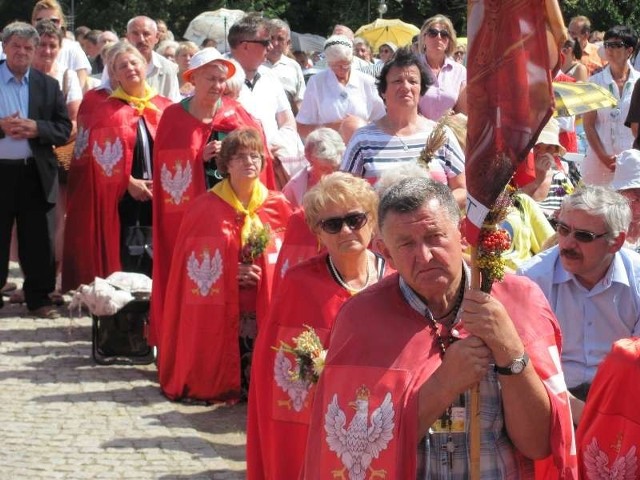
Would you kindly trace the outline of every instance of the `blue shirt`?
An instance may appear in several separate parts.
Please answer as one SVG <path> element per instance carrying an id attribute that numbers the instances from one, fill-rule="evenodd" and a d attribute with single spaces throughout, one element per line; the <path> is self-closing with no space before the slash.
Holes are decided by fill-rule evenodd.
<path id="1" fill-rule="evenodd" d="M 622 249 L 614 255 L 611 265 L 601 280 L 590 290 L 584 287 L 573 275 L 564 269 L 559 256 L 559 250 L 557 246 L 532 258 L 521 267 L 518 274 L 527 276 L 540 286 L 559 322 L 563 336 L 562 365 L 567 385 L 570 389 L 583 383 L 591 383 L 599 365 L 611 348 L 613 342 L 622 338 L 640 335 L 640 254 L 626 248 Z"/>
<path id="2" fill-rule="evenodd" d="M 24 76 L 19 82 L 8 68 L 6 61 L 0 65 L 0 118 L 8 117 L 18 112 L 20 118 L 28 118 L 29 98 L 29 79 L 30 69 Z M 7 159 L 21 159 L 32 157 L 33 154 L 27 139 L 17 140 L 6 136 L 0 140 L 0 158 Z"/>

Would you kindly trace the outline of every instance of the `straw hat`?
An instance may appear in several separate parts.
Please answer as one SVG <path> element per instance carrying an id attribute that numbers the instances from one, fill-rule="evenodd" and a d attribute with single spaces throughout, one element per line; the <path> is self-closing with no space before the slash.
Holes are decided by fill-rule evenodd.
<path id="1" fill-rule="evenodd" d="M 540 144 L 551 145 L 558 147 L 557 155 L 561 157 L 566 154 L 566 149 L 560 144 L 559 139 L 559 134 L 560 130 L 558 122 L 555 118 L 551 118 L 547 124 L 543 128 L 538 137 L 536 141 L 536 145 Z"/>
<path id="2" fill-rule="evenodd" d="M 233 63 L 223 57 L 221 53 L 215 47 L 207 47 L 197 52 L 189 61 L 189 67 L 183 74 L 183 79 L 188 82 L 191 82 L 191 75 L 199 68 L 213 62 L 219 63 L 227 67 L 228 73 L 226 78 L 230 78 L 236 73 L 236 68 Z"/>

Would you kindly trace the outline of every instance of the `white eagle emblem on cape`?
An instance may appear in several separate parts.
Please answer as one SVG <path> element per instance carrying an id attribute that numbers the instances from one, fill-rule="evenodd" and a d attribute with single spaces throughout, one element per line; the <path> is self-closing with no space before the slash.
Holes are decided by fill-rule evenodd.
<path id="1" fill-rule="evenodd" d="M 274 370 L 274 378 L 278 386 L 288 395 L 290 402 L 285 402 L 290 408 L 292 407 L 294 411 L 299 412 L 303 409 L 305 400 L 312 385 L 309 381 L 299 379 L 295 380 L 291 377 L 292 364 L 291 360 L 287 357 L 282 349 L 278 349 L 275 357 Z"/>
<path id="2" fill-rule="evenodd" d="M 187 269 L 188 277 L 197 285 L 199 293 L 203 296 L 207 296 L 212 286 L 221 276 L 223 269 L 222 257 L 218 248 L 212 258 L 207 250 L 202 253 L 202 261 L 198 262 L 195 252 L 192 252 L 187 261 Z"/>
<path id="3" fill-rule="evenodd" d="M 325 415 L 325 422 L 326 440 L 330 450 L 335 452 L 348 472 L 348 479 L 353 480 L 365 480 L 368 469 L 372 469 L 372 476 L 386 476 L 386 472 L 373 470 L 371 464 L 388 445 L 393 436 L 394 420 L 394 411 L 390 391 L 386 394 L 384 399 L 379 407 L 375 409 L 371 415 L 369 425 L 369 391 L 364 385 L 357 390 L 356 399 L 354 403 L 356 412 L 346 428 L 346 417 L 338 403 L 337 394 L 334 395 Z"/>
<path id="4" fill-rule="evenodd" d="M 636 452 L 636 447 L 632 446 L 626 454 L 618 457 L 609 466 L 609 459 L 607 454 L 601 450 L 595 437 L 594 437 L 590 444 L 585 447 L 584 452 L 584 462 L 587 480 L 630 480 L 638 478 L 638 468 Z"/>
<path id="5" fill-rule="evenodd" d="M 89 139 L 90 129 L 84 129 L 83 127 L 79 127 L 77 132 L 74 146 L 74 150 L 73 154 L 74 158 L 79 158 L 87 147 L 89 143 Z"/>
<path id="6" fill-rule="evenodd" d="M 163 164 L 161 170 L 161 184 L 163 189 L 171 198 L 175 205 L 180 204 L 183 196 L 192 180 L 192 166 L 187 162 L 185 168 L 178 162 L 175 166 L 175 173 L 172 175 L 166 164 Z"/>
<path id="7" fill-rule="evenodd" d="M 113 144 L 110 141 L 106 141 L 103 149 L 100 148 L 97 142 L 94 143 L 93 150 L 93 155 L 97 162 L 103 170 L 106 176 L 111 177 L 115 166 L 123 157 L 123 146 L 121 141 L 118 137 Z"/>

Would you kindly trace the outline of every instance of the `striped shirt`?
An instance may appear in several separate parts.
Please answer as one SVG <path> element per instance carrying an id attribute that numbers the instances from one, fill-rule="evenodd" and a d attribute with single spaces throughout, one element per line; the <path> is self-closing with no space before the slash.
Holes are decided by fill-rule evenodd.
<path id="1" fill-rule="evenodd" d="M 374 123 L 363 127 L 357 130 L 351 139 L 344 154 L 340 170 L 349 172 L 357 176 L 364 178 L 373 184 L 379 179 L 384 172 L 400 165 L 417 161 L 429 135 L 435 126 L 435 122 L 429 121 L 430 125 L 428 129 L 409 136 L 400 137 L 388 134 L 382 130 Z M 429 163 L 429 169 L 432 179 L 447 184 L 449 179 L 464 173 L 465 157 L 461 147 L 451 130 L 446 126 L 448 141 L 436 153 L 435 158 Z"/>
<path id="2" fill-rule="evenodd" d="M 480 455 L 480 478 L 484 480 L 533 478 L 533 472 L 524 471 L 526 476 L 521 477 L 516 457 L 516 450 L 506 433 L 499 385 L 497 375 L 492 368 L 480 383 L 480 434 L 481 438 Z M 435 433 L 430 429 L 429 433 L 418 443 L 417 480 L 445 479 L 450 480 L 467 480 L 470 474 L 468 429 L 470 422 L 470 408 L 465 408 L 465 432 L 451 434 L 451 439 L 455 446 L 450 465 L 447 449 L 449 433 Z M 411 307 L 422 315 L 426 315 L 428 307 L 400 276 L 399 286 L 404 298 Z M 455 406 L 470 406 L 470 393 L 468 390 Z M 465 290 L 470 287 L 469 282 L 471 275 L 468 267 L 463 264 L 466 274 Z M 460 322 L 460 312 L 453 323 Z"/>

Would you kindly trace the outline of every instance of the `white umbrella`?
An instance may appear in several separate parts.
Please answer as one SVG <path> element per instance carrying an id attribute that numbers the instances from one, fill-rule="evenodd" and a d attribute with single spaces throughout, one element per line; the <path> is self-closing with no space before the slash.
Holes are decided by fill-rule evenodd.
<path id="1" fill-rule="evenodd" d="M 322 52 L 326 38 L 319 35 L 311 34 L 307 33 L 303 34 L 295 32 L 291 32 L 291 51 L 318 52 Z"/>
<path id="2" fill-rule="evenodd" d="M 187 29 L 184 34 L 184 38 L 193 42 L 200 46 L 206 38 L 211 38 L 217 41 L 217 49 L 223 53 L 227 52 L 229 49 L 227 37 L 230 27 L 246 14 L 241 10 L 232 10 L 221 8 L 219 10 L 204 12 L 194 18 L 189 24 Z"/>

